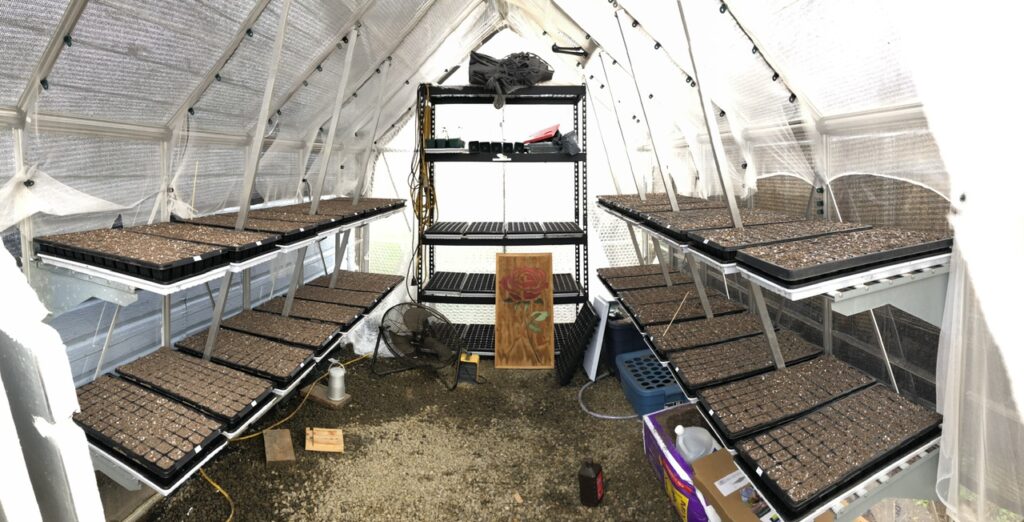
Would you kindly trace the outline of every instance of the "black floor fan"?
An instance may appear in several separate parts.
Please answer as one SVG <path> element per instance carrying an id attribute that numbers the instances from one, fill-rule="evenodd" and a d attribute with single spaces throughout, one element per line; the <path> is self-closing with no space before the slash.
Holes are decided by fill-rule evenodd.
<path id="1" fill-rule="evenodd" d="M 446 384 L 450 391 L 456 387 L 463 344 L 457 328 L 446 318 L 434 309 L 409 302 L 397 304 L 386 311 L 382 317 L 372 362 L 371 369 L 375 375 L 382 376 L 418 368 L 431 369 L 437 372 L 453 364 L 455 365 L 453 381 L 450 385 Z M 382 342 L 388 351 L 401 366 L 383 371 L 378 371 L 377 364 Z"/>

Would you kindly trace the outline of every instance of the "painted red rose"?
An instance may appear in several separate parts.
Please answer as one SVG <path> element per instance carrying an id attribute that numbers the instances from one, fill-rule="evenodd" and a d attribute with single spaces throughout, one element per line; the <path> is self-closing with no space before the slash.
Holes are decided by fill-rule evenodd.
<path id="1" fill-rule="evenodd" d="M 539 297 L 543 291 L 547 289 L 549 276 L 543 270 L 530 267 L 522 267 L 515 270 L 509 275 L 502 278 L 499 283 L 507 298 L 513 301 L 531 301 Z"/>

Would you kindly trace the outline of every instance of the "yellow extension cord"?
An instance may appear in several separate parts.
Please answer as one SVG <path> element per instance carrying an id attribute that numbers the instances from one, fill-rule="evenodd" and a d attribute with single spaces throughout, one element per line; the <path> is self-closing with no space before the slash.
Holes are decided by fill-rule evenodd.
<path id="1" fill-rule="evenodd" d="M 279 426 L 294 417 L 306 402 L 314 385 L 330 374 L 326 371 L 322 376 L 318 377 L 310 386 L 299 405 L 287 416 L 268 427 L 258 432 L 234 439 L 232 442 L 237 442 L 254 438 L 259 436 L 266 432 Z M 235 508 L 233 500 L 225 489 L 211 479 L 201 467 L 199 471 L 201 476 L 223 496 L 228 501 L 230 509 L 230 513 L 225 522 L 232 522 L 235 512 Z M 368 353 L 340 364 L 341 366 L 346 367 L 369 357 Z"/>

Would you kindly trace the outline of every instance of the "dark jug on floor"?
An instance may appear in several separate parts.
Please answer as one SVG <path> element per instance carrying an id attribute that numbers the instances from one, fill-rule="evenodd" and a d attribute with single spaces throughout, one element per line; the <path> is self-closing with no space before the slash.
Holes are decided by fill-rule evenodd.
<path id="1" fill-rule="evenodd" d="M 598 505 L 601 501 L 604 495 L 604 484 L 603 473 L 601 465 L 588 459 L 583 462 L 578 474 L 580 489 L 580 497 L 582 505 L 593 507 Z"/>

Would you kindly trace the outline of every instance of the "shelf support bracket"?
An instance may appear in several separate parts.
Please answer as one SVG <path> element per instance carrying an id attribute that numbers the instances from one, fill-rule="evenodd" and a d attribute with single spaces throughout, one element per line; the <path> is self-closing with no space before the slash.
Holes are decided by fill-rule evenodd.
<path id="1" fill-rule="evenodd" d="M 824 352 L 829 355 L 832 355 L 833 351 L 833 329 L 832 306 L 832 300 L 827 297 L 823 297 L 823 308 L 822 335 Z"/>
<path id="2" fill-rule="evenodd" d="M 899 394 L 899 388 L 895 377 L 890 359 L 888 355 L 886 346 L 880 330 L 875 312 L 872 308 L 869 312 L 877 341 L 882 353 L 888 375 L 894 390 Z"/>
<path id="3" fill-rule="evenodd" d="M 381 75 L 376 103 L 377 110 L 372 129 L 369 135 L 369 139 L 363 165 L 363 170 L 358 183 L 353 200 L 353 205 L 358 205 L 360 199 L 366 187 L 367 179 L 373 171 L 373 163 L 374 158 L 373 153 L 376 146 L 377 134 L 381 117 L 384 107 L 384 93 L 388 80 L 389 74 L 391 67 L 391 57 L 389 56 L 383 65 L 384 70 Z"/>
<path id="4" fill-rule="evenodd" d="M 252 310 L 251 291 L 251 268 L 245 268 L 242 272 L 242 306 L 243 310 Z"/>
<path id="5" fill-rule="evenodd" d="M 643 186 L 638 180 L 635 172 L 625 134 L 622 126 L 617 104 L 615 101 L 611 79 L 608 74 L 605 59 L 605 53 L 601 52 L 599 56 L 601 65 L 609 91 L 609 95 L 611 99 L 611 104 L 614 111 L 619 132 L 625 155 L 631 176 L 641 201 L 646 201 L 646 192 Z M 595 115 L 596 113 L 596 103 L 595 105 Z"/>
<path id="6" fill-rule="evenodd" d="M 162 313 L 161 326 L 161 347 L 171 347 L 171 341 L 172 328 L 171 321 L 171 294 L 162 295 L 162 300 L 161 309 Z"/>
<path id="7" fill-rule="evenodd" d="M 327 137 L 320 154 L 321 159 L 318 174 L 313 186 L 313 192 L 311 196 L 310 215 L 316 215 L 326 178 L 329 161 L 332 154 L 342 107 L 350 75 L 354 51 L 359 32 L 357 28 L 353 28 L 349 33 L 342 75 L 336 94 Z"/>
<path id="8" fill-rule="evenodd" d="M 697 267 L 698 263 L 694 255 L 687 250 L 684 254 L 685 261 L 690 272 L 705 314 L 706 319 L 713 319 L 714 316 L 707 295 L 706 289 Z"/>
<path id="9" fill-rule="evenodd" d="M 287 318 L 291 313 L 294 302 L 295 293 L 303 277 L 304 266 L 307 248 L 306 246 L 302 246 L 297 251 L 297 255 L 289 285 L 286 298 L 281 315 Z"/>
<path id="10" fill-rule="evenodd" d="M 672 283 L 670 274 L 669 265 L 663 257 L 662 251 L 659 240 L 652 237 L 651 240 L 653 244 L 656 256 L 664 278 L 667 287 L 671 287 Z"/>
<path id="11" fill-rule="evenodd" d="M 785 362 L 781 352 L 776 334 L 767 308 L 766 303 L 761 287 L 753 281 L 749 281 L 751 292 L 766 337 L 777 369 L 782 369 L 786 367 Z"/>
<path id="12" fill-rule="evenodd" d="M 335 236 L 335 251 L 334 268 L 332 272 L 328 288 L 335 289 L 336 287 L 342 261 L 347 248 L 351 233 L 351 228 L 343 233 Z"/>
<path id="13" fill-rule="evenodd" d="M 233 272 L 227 271 L 222 280 L 218 294 L 216 299 L 206 344 L 202 358 L 208 362 L 211 358 L 216 341 L 227 302 L 233 275 Z"/>
<path id="14" fill-rule="evenodd" d="M 106 357 L 121 309 L 121 305 L 116 305 L 114 310 L 106 336 L 102 347 L 94 374 L 93 379 L 94 380 L 98 379 L 103 374 L 103 370 L 106 363 Z"/>

